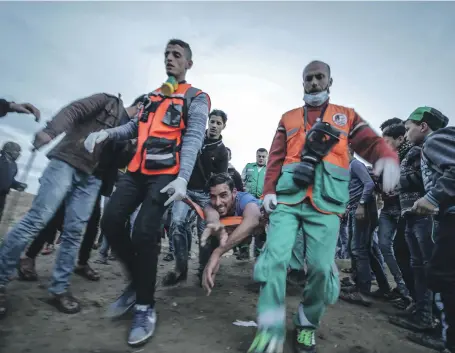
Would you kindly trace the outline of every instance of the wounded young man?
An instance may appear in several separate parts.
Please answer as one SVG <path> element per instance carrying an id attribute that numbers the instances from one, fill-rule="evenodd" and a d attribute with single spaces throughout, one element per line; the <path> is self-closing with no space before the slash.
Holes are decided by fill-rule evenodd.
<path id="1" fill-rule="evenodd" d="M 234 182 L 227 173 L 212 175 L 207 184 L 210 197 L 210 204 L 204 209 L 204 213 L 207 226 L 201 237 L 201 245 L 206 247 L 207 240 L 219 240 L 219 245 L 213 251 L 203 273 L 202 284 L 209 294 L 214 286 L 214 280 L 219 268 L 220 260 L 223 254 L 232 249 L 246 238 L 265 226 L 265 220 L 261 212 L 261 201 L 257 199 L 249 193 L 237 191 L 234 186 Z"/>

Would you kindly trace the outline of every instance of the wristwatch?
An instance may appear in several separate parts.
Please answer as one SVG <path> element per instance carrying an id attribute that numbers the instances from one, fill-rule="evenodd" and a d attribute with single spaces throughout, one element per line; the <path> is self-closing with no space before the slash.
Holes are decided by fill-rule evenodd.
<path id="1" fill-rule="evenodd" d="M 364 200 L 360 200 L 359 204 L 361 205 L 365 205 L 365 201 Z"/>

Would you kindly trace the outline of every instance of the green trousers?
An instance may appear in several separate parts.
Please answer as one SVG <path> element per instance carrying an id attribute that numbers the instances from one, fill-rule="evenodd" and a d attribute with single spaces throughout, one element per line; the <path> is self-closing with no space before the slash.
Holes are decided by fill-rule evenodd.
<path id="1" fill-rule="evenodd" d="M 267 239 L 264 250 L 259 257 L 254 270 L 254 279 L 262 284 L 258 304 L 258 326 L 264 328 L 273 328 L 285 333 L 286 312 L 285 305 L 287 270 L 294 252 L 299 248 L 304 251 L 307 268 L 307 280 L 297 317 L 297 323 L 303 326 L 309 326 L 318 327 L 327 305 L 336 303 L 340 289 L 338 274 L 334 260 L 340 222 L 338 215 L 328 215 L 320 213 L 307 203 L 303 203 L 292 206 L 280 204 L 270 215 Z M 296 236 L 303 233 L 303 246 L 296 246 Z"/>

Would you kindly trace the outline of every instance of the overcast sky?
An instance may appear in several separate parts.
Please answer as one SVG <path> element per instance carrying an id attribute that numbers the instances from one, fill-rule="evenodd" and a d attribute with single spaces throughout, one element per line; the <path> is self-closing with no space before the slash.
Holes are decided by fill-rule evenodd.
<path id="1" fill-rule="evenodd" d="M 332 68 L 333 83 L 331 102 L 352 107 L 377 130 L 382 120 L 396 116 L 404 119 L 418 106 L 427 105 L 435 107 L 450 117 L 455 115 L 455 70 L 453 66 L 455 62 L 455 3 L 445 2 L 348 2 L 317 3 L 313 2 L 148 2 L 12 3 L 0 2 L 1 77 L 0 82 L 0 96 L 9 100 L 33 102 L 43 112 L 43 121 L 38 125 L 30 117 L 11 114 L 0 121 L 0 144 L 10 139 L 18 141 L 25 150 L 19 162 L 22 169 L 27 160 L 33 134 L 62 107 L 71 101 L 98 92 L 121 93 L 128 104 L 138 95 L 157 89 L 166 78 L 163 63 L 163 51 L 168 38 L 180 38 L 190 43 L 194 56 L 194 66 L 187 76 L 188 82 L 210 94 L 213 108 L 225 110 L 229 121 L 222 137 L 233 154 L 233 163 L 239 171 L 249 162 L 254 161 L 256 148 L 263 147 L 269 149 L 278 121 L 283 113 L 302 104 L 302 69 L 310 61 L 316 59 L 328 62 Z M 39 152 L 29 178 L 30 192 L 36 192 L 38 178 L 47 162 L 45 150 Z"/>

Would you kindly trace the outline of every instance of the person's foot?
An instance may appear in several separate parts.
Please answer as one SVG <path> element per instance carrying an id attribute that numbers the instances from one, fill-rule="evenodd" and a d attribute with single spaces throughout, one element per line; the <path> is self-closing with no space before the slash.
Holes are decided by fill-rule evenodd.
<path id="1" fill-rule="evenodd" d="M 128 339 L 128 344 L 131 346 L 138 346 L 146 343 L 152 336 L 155 330 L 156 325 L 157 317 L 156 313 L 154 309 L 147 305 L 136 305 L 134 309 L 135 309 L 133 321 L 130 333 Z"/>
<path id="2" fill-rule="evenodd" d="M 38 277 L 35 266 L 35 259 L 29 258 L 30 257 L 20 258 L 18 273 L 19 275 L 19 279 L 25 281 L 37 281 Z"/>
<path id="3" fill-rule="evenodd" d="M 363 305 L 361 306 L 370 307 L 373 303 L 367 299 L 357 290 L 355 290 L 351 288 L 348 289 L 350 290 L 341 290 L 339 297 L 342 300 L 352 304 Z"/>
<path id="4" fill-rule="evenodd" d="M 174 255 L 172 253 L 168 253 L 163 259 L 164 261 L 169 262 L 174 261 Z"/>
<path id="5" fill-rule="evenodd" d="M 406 338 L 412 342 L 425 347 L 438 351 L 443 351 L 445 347 L 444 343 L 441 337 L 438 337 L 434 335 L 418 333 L 417 333 L 412 332 L 408 334 L 407 333 Z"/>
<path id="6" fill-rule="evenodd" d="M 4 286 L 0 286 L 0 319 L 4 318 L 6 316 L 7 312 L 7 302 L 6 291 L 6 287 Z"/>
<path id="7" fill-rule="evenodd" d="M 81 309 L 79 301 L 68 291 L 61 294 L 52 294 L 50 301 L 49 299 L 49 303 L 55 307 L 61 312 L 67 314 L 74 314 L 79 313 Z"/>
<path id="8" fill-rule="evenodd" d="M 108 257 L 103 255 L 99 255 L 97 259 L 94 262 L 97 264 L 107 265 L 109 264 L 108 259 Z"/>
<path id="9" fill-rule="evenodd" d="M 384 289 L 378 289 L 375 291 L 373 291 L 365 295 L 376 299 L 391 300 L 395 300 L 400 298 L 399 294 L 395 293 L 397 292 L 382 290 Z"/>
<path id="10" fill-rule="evenodd" d="M 187 270 L 182 272 L 181 273 L 176 271 L 170 271 L 163 277 L 162 284 L 164 286 L 172 286 L 177 284 L 180 282 L 186 281 L 188 272 Z"/>
<path id="11" fill-rule="evenodd" d="M 343 287 L 350 287 L 355 285 L 355 284 L 348 275 L 347 277 L 342 278 L 340 281 L 340 285 Z"/>
<path id="12" fill-rule="evenodd" d="M 413 301 L 414 300 L 410 297 L 403 297 L 396 300 L 392 301 L 394 307 L 400 310 L 410 311 L 411 309 L 415 304 Z"/>
<path id="13" fill-rule="evenodd" d="M 389 322 L 399 327 L 410 330 L 417 333 L 427 332 L 431 332 L 435 328 L 436 324 L 431 316 L 428 318 L 418 312 L 414 312 L 414 313 L 406 317 L 397 316 L 393 316 L 389 317 Z"/>
<path id="14" fill-rule="evenodd" d="M 106 313 L 105 312 L 105 317 L 112 318 L 117 318 L 123 315 L 129 311 L 134 305 L 136 301 L 136 293 L 132 286 L 131 282 L 125 289 L 121 295 L 109 306 Z"/>
<path id="15" fill-rule="evenodd" d="M 91 268 L 89 264 L 84 264 L 86 265 L 79 265 L 75 268 L 74 273 L 83 277 L 91 281 L 98 281 L 100 280 L 100 276 L 98 272 Z"/>
<path id="16" fill-rule="evenodd" d="M 297 353 L 316 353 L 315 330 L 313 327 L 309 327 L 297 326 L 294 332 L 295 336 L 294 343 L 294 351 Z"/>
<path id="17" fill-rule="evenodd" d="M 282 334 L 275 333 L 273 329 L 259 329 L 257 332 L 253 342 L 248 351 L 248 353 L 282 353 L 284 349 L 284 338 Z"/>

